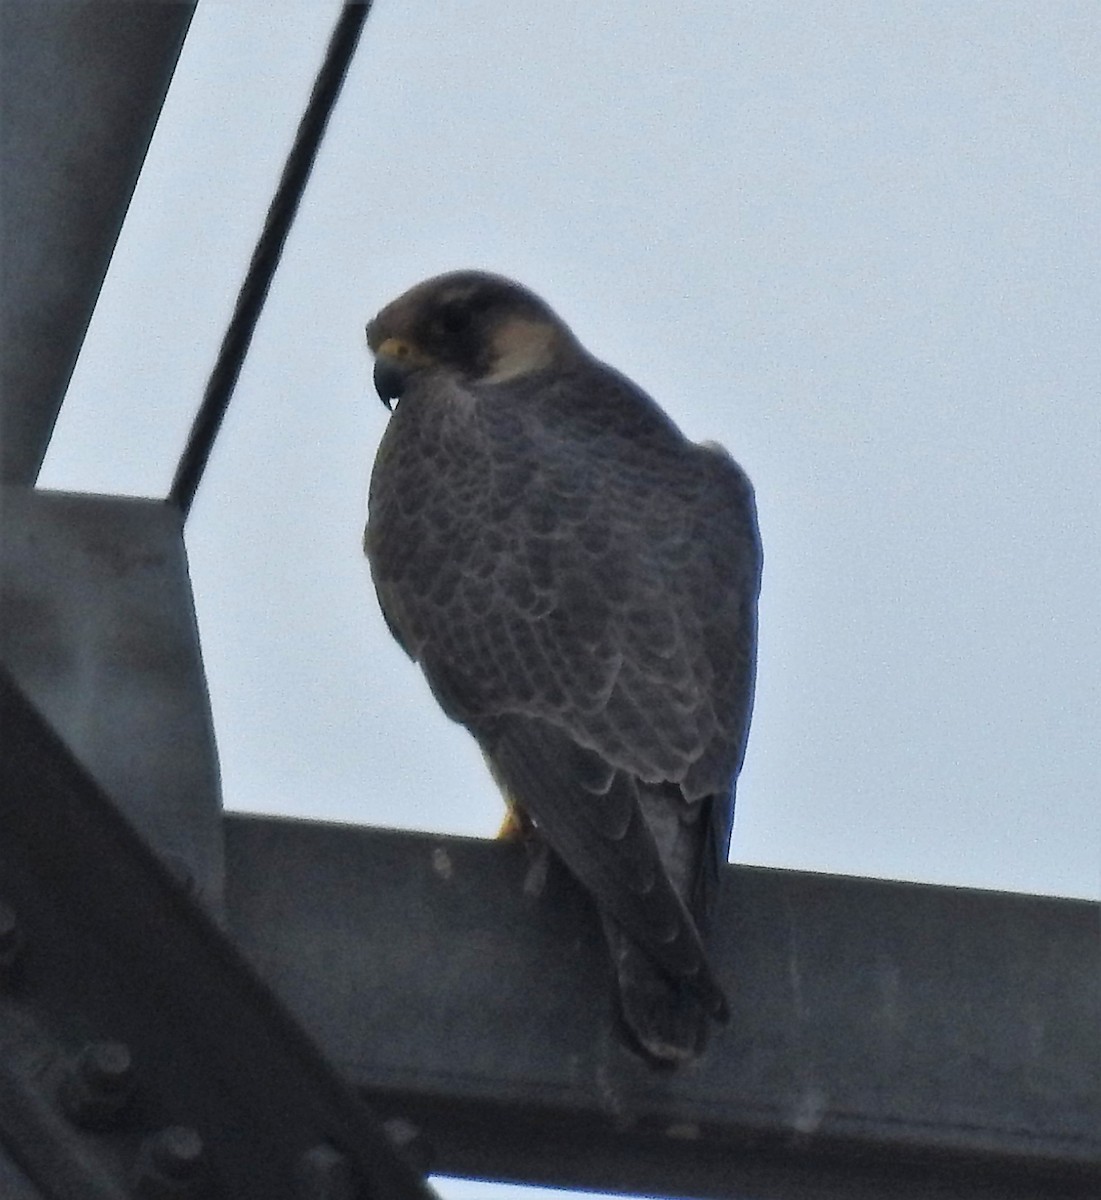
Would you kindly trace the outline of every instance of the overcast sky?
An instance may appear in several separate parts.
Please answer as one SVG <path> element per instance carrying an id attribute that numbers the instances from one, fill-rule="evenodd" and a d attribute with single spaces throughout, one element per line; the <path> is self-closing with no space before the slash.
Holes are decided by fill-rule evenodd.
<path id="1" fill-rule="evenodd" d="M 188 545 L 228 808 L 491 836 L 502 808 L 471 739 L 437 713 L 423 680 L 386 634 L 360 551 L 367 473 L 388 415 L 373 393 L 362 325 L 381 306 L 421 277 L 474 266 L 510 274 L 544 295 L 591 350 L 645 386 L 691 437 L 725 443 L 756 483 L 765 553 L 757 707 L 738 799 L 732 855 L 736 862 L 1091 898 L 1101 891 L 1099 784 L 1101 355 L 1101 8 L 1095 2 L 644 3 L 377 0 L 335 115 L 188 527 Z M 337 4 L 200 3 L 41 478 L 44 487 L 164 495 L 338 8 Z M 455 1182 L 440 1189 L 455 1198 L 490 1194 Z"/>

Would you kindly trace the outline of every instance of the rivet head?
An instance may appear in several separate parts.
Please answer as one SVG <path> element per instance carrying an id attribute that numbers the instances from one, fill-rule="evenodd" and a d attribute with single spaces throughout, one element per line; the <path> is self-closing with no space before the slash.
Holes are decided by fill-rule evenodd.
<path id="1" fill-rule="evenodd" d="M 182 1126 L 170 1126 L 147 1137 L 141 1146 L 135 1172 L 136 1194 L 144 1200 L 174 1200 L 191 1195 L 199 1177 L 203 1163 L 204 1151 L 201 1137 L 193 1128 Z"/>
<path id="2" fill-rule="evenodd" d="M 430 1149 L 421 1131 L 415 1124 L 403 1117 L 392 1117 L 383 1121 L 383 1129 L 390 1142 L 413 1167 L 424 1174 L 428 1174 L 431 1164 L 431 1154 Z"/>
<path id="3" fill-rule="evenodd" d="M 114 1122 L 130 1099 L 134 1086 L 134 1075 L 130 1052 L 126 1044 L 110 1041 L 95 1041 L 85 1045 L 67 1069 L 59 1087 L 59 1099 L 66 1114 L 75 1124 L 88 1129 L 106 1128 Z"/>
<path id="4" fill-rule="evenodd" d="M 354 1169 L 346 1156 L 330 1144 L 320 1142 L 303 1153 L 298 1161 L 296 1173 L 299 1197 L 303 1200 L 355 1200 L 357 1190 Z"/>
<path id="5" fill-rule="evenodd" d="M 110 1041 L 97 1041 L 87 1045 L 79 1057 L 78 1068 L 89 1084 L 103 1091 L 116 1093 L 127 1088 L 132 1081 L 133 1071 L 130 1051 L 124 1043 Z"/>

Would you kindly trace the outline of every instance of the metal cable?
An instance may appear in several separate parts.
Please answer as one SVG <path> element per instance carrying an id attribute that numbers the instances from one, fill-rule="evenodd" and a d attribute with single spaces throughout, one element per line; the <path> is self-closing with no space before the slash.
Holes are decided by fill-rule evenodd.
<path id="1" fill-rule="evenodd" d="M 328 122 L 373 0 L 347 0 L 337 21 L 322 64 L 300 123 L 237 299 L 235 307 L 166 500 L 188 515 L 235 386 L 269 289 Z"/>

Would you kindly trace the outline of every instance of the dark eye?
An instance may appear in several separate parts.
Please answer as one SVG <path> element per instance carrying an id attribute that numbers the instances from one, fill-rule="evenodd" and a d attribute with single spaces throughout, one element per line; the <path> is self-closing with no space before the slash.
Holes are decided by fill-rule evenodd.
<path id="1" fill-rule="evenodd" d="M 442 332 L 451 336 L 457 335 L 466 331 L 470 325 L 471 317 L 470 311 L 466 306 L 457 304 L 449 304 L 441 307 L 437 317 L 437 323 Z"/>

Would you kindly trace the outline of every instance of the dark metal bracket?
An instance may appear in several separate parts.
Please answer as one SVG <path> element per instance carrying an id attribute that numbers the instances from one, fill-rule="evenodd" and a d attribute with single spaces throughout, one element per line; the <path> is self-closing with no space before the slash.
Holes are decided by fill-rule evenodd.
<path id="1" fill-rule="evenodd" d="M 0 989 L 0 1128 L 9 1153 L 49 1197 L 179 1196 L 253 1200 L 320 1198 L 426 1200 L 432 1194 L 383 1130 L 226 940 L 89 777 L 5 673 L 0 672 Z"/>

